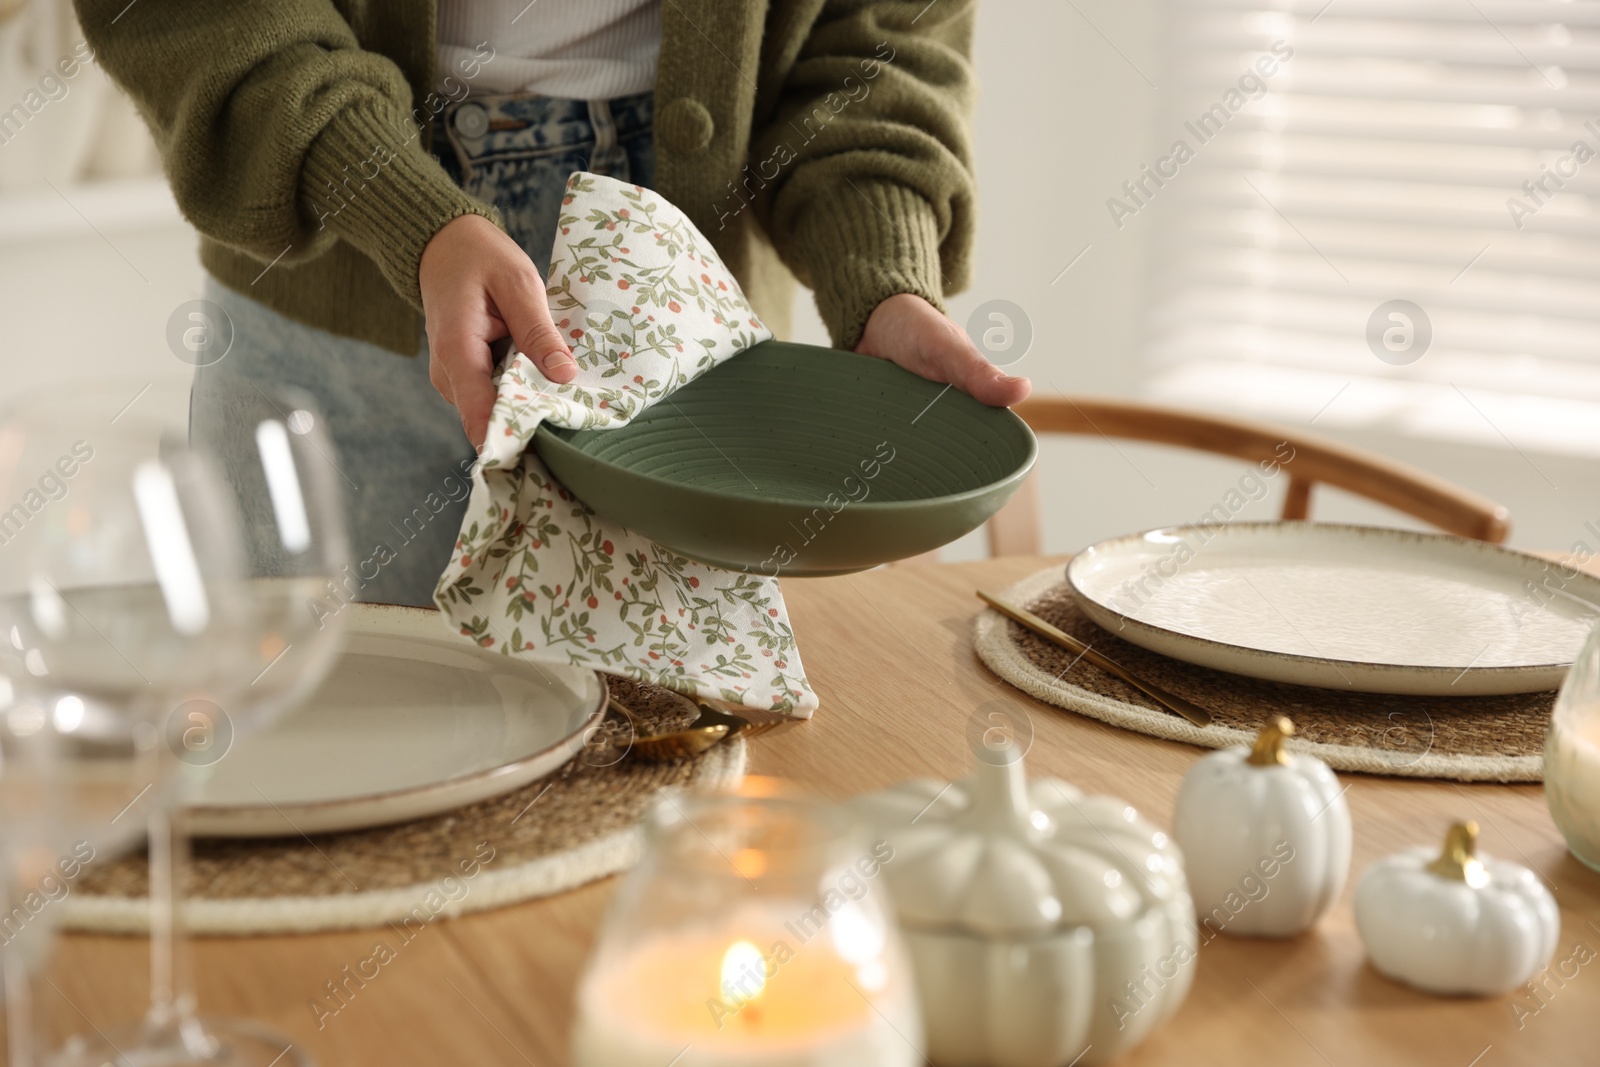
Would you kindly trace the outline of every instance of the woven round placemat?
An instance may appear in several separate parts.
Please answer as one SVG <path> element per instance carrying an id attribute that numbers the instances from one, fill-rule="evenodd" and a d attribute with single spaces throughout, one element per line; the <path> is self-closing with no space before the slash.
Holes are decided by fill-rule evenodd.
<path id="1" fill-rule="evenodd" d="M 654 763 L 627 756 L 628 726 L 613 710 L 598 738 L 559 771 L 508 794 L 425 819 L 366 830 L 288 838 L 195 841 L 185 912 L 192 933 L 238 935 L 363 928 L 393 923 L 409 926 L 558 893 L 631 867 L 643 845 L 639 820 L 667 788 L 713 789 L 737 787 L 745 771 L 745 742 L 736 737 L 693 759 Z M 143 852 L 105 862 L 92 862 L 61 904 L 62 925 L 71 930 L 131 934 L 148 932 L 148 868 Z M 650 727 L 686 726 L 698 713 L 692 702 L 661 688 L 609 677 L 610 688 Z"/>
<path id="2" fill-rule="evenodd" d="M 1385 775 L 1455 779 L 1465 781 L 1534 782 L 1542 780 L 1544 734 L 1556 693 L 1448 698 L 1355 693 L 1269 682 L 1193 665 L 1140 648 L 1099 627 L 1076 607 L 1060 566 L 1034 574 L 1002 594 L 1098 650 L 1143 679 L 1204 706 L 1215 716 L 1212 724 L 1202 728 L 1160 708 L 1138 691 L 988 608 L 978 616 L 973 637 L 979 658 L 997 675 L 1037 699 L 1131 731 L 1212 748 L 1250 742 L 1268 716 L 1288 714 L 1298 730 L 1290 749 L 1311 753 L 1338 769 Z"/>

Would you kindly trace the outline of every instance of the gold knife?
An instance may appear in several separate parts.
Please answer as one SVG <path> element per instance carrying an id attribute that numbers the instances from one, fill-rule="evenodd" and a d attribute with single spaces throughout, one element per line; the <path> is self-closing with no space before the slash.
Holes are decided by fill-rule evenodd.
<path id="1" fill-rule="evenodd" d="M 978 589 L 977 596 L 997 611 L 1028 629 L 1122 680 L 1170 711 L 1201 727 L 1211 725 L 1212 715 L 1194 703 L 1140 679 L 1114 661 L 1034 614 Z"/>

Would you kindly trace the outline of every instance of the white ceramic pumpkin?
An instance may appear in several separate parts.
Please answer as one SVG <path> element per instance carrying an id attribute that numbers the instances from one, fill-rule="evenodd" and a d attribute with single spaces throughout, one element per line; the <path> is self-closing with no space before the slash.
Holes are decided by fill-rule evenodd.
<path id="1" fill-rule="evenodd" d="M 1529 981 L 1548 964 L 1557 944 L 1560 922 L 1557 903 L 1533 871 L 1518 864 L 1476 855 L 1477 825 L 1471 821 L 1451 826 L 1441 855 L 1421 846 L 1386 857 L 1369 867 L 1356 887 L 1355 910 L 1356 923 L 1374 967 L 1386 976 L 1432 993 L 1489 995 L 1507 992 Z"/>
<path id="2" fill-rule="evenodd" d="M 1167 836 L 1118 799 L 1086 795 L 1064 782 L 1048 779 L 1026 782 L 1020 753 L 988 750 L 970 779 L 950 785 L 919 779 L 855 802 L 864 819 L 894 848 L 894 859 L 883 868 L 914 965 L 931 1061 L 957 1067 L 1061 1067 L 1107 1061 L 1138 1042 L 1179 1007 L 1193 978 L 1197 937 L 1180 855 Z"/>
<path id="3" fill-rule="evenodd" d="M 1292 755 L 1283 746 L 1294 729 L 1289 719 L 1280 716 L 1264 725 L 1253 747 L 1238 745 L 1212 753 L 1198 760 L 1185 777 L 1178 796 L 1173 834 L 1185 857 L 1188 880 L 1203 938 L 1209 941 L 1217 932 L 1248 936 L 1289 937 L 1310 928 L 1338 898 L 1348 876 L 1352 836 L 1350 814 L 1336 776 L 1324 762 L 1308 755 Z"/>

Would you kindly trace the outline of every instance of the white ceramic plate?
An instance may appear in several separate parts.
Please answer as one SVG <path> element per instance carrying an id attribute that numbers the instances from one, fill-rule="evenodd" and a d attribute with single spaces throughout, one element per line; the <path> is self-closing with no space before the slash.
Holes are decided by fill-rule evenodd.
<path id="1" fill-rule="evenodd" d="M 607 701 L 605 683 L 593 670 L 536 664 L 481 649 L 447 632 L 435 610 L 381 605 L 350 605 L 346 649 L 313 697 L 261 733 L 242 740 L 215 763 L 188 818 L 195 833 L 208 836 L 253 837 L 349 830 L 421 818 L 514 790 L 561 766 L 582 748 L 588 728 L 602 719 Z"/>
<path id="2" fill-rule="evenodd" d="M 1478 695 L 1555 690 L 1600 613 L 1600 579 L 1532 555 L 1451 535 L 1307 522 L 1281 522 L 1164 528 L 1102 542 L 1075 556 L 1066 573 L 1078 605 L 1098 624 L 1137 645 L 1191 663 L 1273 681 L 1369 692 L 1423 695 Z"/>

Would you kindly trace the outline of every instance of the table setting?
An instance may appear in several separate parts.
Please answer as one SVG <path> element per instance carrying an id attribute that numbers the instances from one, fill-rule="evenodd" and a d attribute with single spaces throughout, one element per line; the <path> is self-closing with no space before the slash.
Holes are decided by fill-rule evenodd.
<path id="1" fill-rule="evenodd" d="M 432 609 L 361 603 L 339 505 L 344 476 L 314 401 L 294 393 L 241 392 L 207 417 L 257 427 L 249 453 L 215 455 L 183 398 L 109 382 L 0 415 L 0 485 L 17 496 L 45 469 L 60 477 L 0 552 L 0 790 L 7 904 L 21 920 L 2 945 L 11 1064 L 565 1062 L 585 1067 L 799 1064 L 1067 1067 L 1113 1062 L 1456 1062 L 1564 1062 L 1600 1000 L 1580 962 L 1600 926 L 1600 580 L 1577 565 L 1447 533 L 1295 521 L 1179 524 L 1108 539 L 1060 560 L 1018 556 L 956 566 L 903 563 L 980 527 L 1024 484 L 1040 453 L 1026 421 L 872 357 L 774 340 L 708 241 L 675 205 L 639 186 L 580 171 L 569 180 L 546 288 L 579 369 L 574 382 L 554 384 L 520 351 L 506 354 L 463 522 Z M 120 974 L 147 950 L 151 1004 L 142 1021 Z"/>

